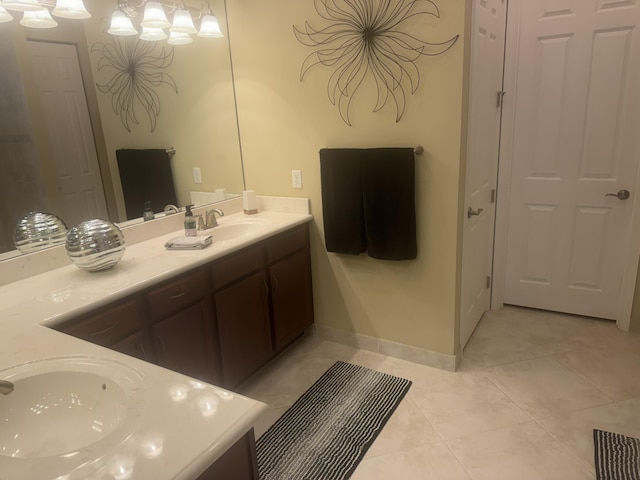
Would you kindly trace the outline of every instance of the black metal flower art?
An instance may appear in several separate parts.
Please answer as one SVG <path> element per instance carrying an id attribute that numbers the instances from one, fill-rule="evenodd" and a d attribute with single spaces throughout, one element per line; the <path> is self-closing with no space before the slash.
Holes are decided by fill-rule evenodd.
<path id="1" fill-rule="evenodd" d="M 154 43 L 140 40 L 114 38 L 114 43 L 96 43 L 91 47 L 91 52 L 100 54 L 97 66 L 99 70 L 105 69 L 113 73 L 110 80 L 104 84 L 96 83 L 97 88 L 102 92 L 112 94 L 111 102 L 114 113 L 119 116 L 121 122 L 128 132 L 131 132 L 130 123 L 139 124 L 137 112 L 141 106 L 150 121 L 151 132 L 155 131 L 158 116 L 160 112 L 160 99 L 155 89 L 163 85 L 168 85 L 177 94 L 178 90 L 175 82 L 170 75 L 162 71 L 170 66 L 173 60 L 173 48 L 168 51 L 163 48 L 157 49 Z"/>
<path id="2" fill-rule="evenodd" d="M 307 21 L 303 30 L 293 26 L 295 36 L 303 45 L 319 48 L 305 58 L 301 68 L 300 81 L 312 67 L 320 64 L 334 69 L 327 86 L 328 96 L 333 105 L 337 105 L 341 116 L 345 123 L 351 126 L 349 112 L 352 99 L 367 76 L 373 77 L 377 87 L 377 100 L 373 111 L 377 112 L 383 108 L 391 96 L 396 106 L 396 123 L 403 117 L 406 103 L 406 92 L 415 93 L 420 83 L 420 74 L 415 62 L 422 56 L 433 56 L 445 53 L 457 42 L 459 34 L 443 42 L 426 42 L 402 31 L 412 21 L 422 16 L 441 17 L 437 5 L 431 0 L 313 0 L 318 15 L 331 24 L 327 28 L 315 29 Z"/>

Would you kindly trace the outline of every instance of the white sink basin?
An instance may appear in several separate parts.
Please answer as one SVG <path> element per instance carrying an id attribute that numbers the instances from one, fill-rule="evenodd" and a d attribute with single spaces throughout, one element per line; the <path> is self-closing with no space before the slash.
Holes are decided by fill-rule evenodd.
<path id="1" fill-rule="evenodd" d="M 0 396 L 0 456 L 19 458 L 37 458 L 66 455 L 90 446 L 120 432 L 122 436 L 126 436 L 124 425 L 129 415 L 132 389 L 142 380 L 133 369 L 126 373 L 128 367 L 111 362 L 73 358 L 65 358 L 27 364 L 0 372 L 0 378 L 10 381 L 14 386 L 13 392 Z"/>
<path id="2" fill-rule="evenodd" d="M 213 242 L 239 239 L 257 233 L 266 228 L 269 224 L 269 222 L 263 219 L 247 219 L 243 220 L 234 220 L 233 222 L 223 223 L 219 223 L 219 225 L 207 231 L 207 235 L 213 235 Z"/>

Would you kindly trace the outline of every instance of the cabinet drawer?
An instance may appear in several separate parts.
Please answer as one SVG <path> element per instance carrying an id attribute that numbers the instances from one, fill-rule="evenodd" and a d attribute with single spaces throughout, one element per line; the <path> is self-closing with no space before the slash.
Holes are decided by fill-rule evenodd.
<path id="1" fill-rule="evenodd" d="M 80 338 L 99 345 L 108 347 L 139 330 L 139 315 L 138 304 L 135 298 L 107 308 L 97 313 L 80 318 L 79 320 L 64 324 L 56 328 L 58 330 L 78 338 Z"/>
<path id="2" fill-rule="evenodd" d="M 262 243 L 245 248 L 213 263 L 212 267 L 213 289 L 217 290 L 257 270 L 264 268 L 264 248 Z"/>
<path id="3" fill-rule="evenodd" d="M 209 283 L 206 270 L 201 269 L 170 281 L 152 290 L 146 295 L 149 303 L 149 310 L 152 321 L 169 315 L 182 309 L 207 295 L 209 291 Z"/>
<path id="4" fill-rule="evenodd" d="M 307 244 L 307 236 L 308 228 L 306 224 L 291 230 L 280 234 L 267 240 L 266 242 L 267 248 L 267 258 L 269 263 L 270 263 L 298 250 L 304 248 Z"/>

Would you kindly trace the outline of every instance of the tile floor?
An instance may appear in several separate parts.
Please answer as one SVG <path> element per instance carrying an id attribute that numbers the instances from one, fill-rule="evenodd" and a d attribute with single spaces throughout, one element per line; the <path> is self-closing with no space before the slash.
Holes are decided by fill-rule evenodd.
<path id="1" fill-rule="evenodd" d="M 640 335 L 620 332 L 614 323 L 527 309 L 507 307 L 497 312 L 487 312 L 466 348 L 460 370 L 453 373 L 310 337 L 304 338 L 242 386 L 241 393 L 266 402 L 270 407 L 260 420 L 255 433 L 260 435 L 328 368 L 337 360 L 347 361 L 413 380 L 413 385 L 352 476 L 352 480 L 427 480 L 501 480 L 594 479 L 592 429 L 597 428 L 640 438 Z"/>

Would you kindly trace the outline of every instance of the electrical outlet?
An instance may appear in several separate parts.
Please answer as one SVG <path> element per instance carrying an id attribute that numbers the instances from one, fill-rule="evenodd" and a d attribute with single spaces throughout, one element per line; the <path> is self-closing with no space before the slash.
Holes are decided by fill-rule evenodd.
<path id="1" fill-rule="evenodd" d="M 200 167 L 193 167 L 193 175 L 194 183 L 198 184 L 202 184 L 201 171 Z"/>
<path id="2" fill-rule="evenodd" d="M 293 188 L 298 189 L 302 189 L 302 175 L 301 170 L 292 170 L 292 184 Z"/>

